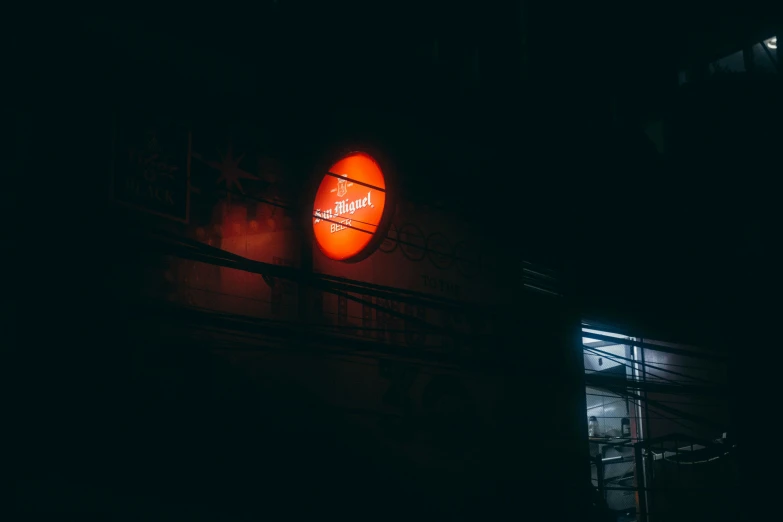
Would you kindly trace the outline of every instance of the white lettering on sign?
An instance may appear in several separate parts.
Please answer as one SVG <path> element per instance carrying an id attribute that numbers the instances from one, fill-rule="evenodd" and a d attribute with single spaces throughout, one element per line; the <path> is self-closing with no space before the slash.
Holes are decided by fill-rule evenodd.
<path id="1" fill-rule="evenodd" d="M 351 227 L 351 221 L 349 218 L 338 223 L 330 223 L 330 232 L 333 233 L 341 231 Z"/>
<path id="2" fill-rule="evenodd" d="M 314 209 L 314 223 L 318 223 L 322 220 L 330 220 L 341 215 L 348 214 L 353 214 L 358 210 L 368 207 L 374 207 L 371 200 L 371 191 L 369 191 L 366 197 L 354 200 L 345 199 L 336 202 L 334 208 L 322 211 L 321 209 Z M 331 232 L 337 231 L 332 227 Z"/>

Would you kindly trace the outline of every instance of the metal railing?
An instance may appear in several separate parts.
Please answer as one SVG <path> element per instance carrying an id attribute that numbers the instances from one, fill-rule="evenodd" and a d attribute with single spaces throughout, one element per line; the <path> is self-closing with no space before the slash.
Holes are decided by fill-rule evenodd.
<path id="1" fill-rule="evenodd" d="M 633 443 L 617 444 L 633 450 L 632 454 L 605 457 L 601 454 L 590 456 L 592 481 L 607 509 L 615 514 L 619 519 L 646 522 L 662 520 L 694 519 L 694 512 L 703 517 L 728 516 L 735 505 L 733 494 L 736 490 L 738 474 L 733 462 L 737 446 L 724 439 L 718 442 L 701 440 L 685 435 L 679 434 Z"/>

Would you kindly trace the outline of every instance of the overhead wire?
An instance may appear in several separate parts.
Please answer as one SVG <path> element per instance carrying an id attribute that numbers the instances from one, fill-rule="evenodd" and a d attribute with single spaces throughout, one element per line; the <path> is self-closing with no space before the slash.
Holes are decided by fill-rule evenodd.
<path id="1" fill-rule="evenodd" d="M 645 376 L 649 376 L 650 372 L 644 368 L 650 368 L 674 375 L 681 377 L 708 384 L 713 384 L 706 380 L 671 370 L 656 367 L 650 363 L 646 363 L 610 353 L 599 349 L 587 347 L 585 345 L 584 350 L 605 358 L 622 366 L 629 368 L 633 368 L 632 365 L 620 362 L 620 360 L 628 361 L 633 364 L 637 365 L 639 369 Z M 652 377 L 665 382 L 677 382 L 660 376 L 651 375 Z"/>
<path id="2" fill-rule="evenodd" d="M 644 409 L 649 409 L 648 405 L 643 398 L 626 390 L 625 395 L 619 392 L 617 393 L 630 402 L 633 406 Z M 694 422 L 697 426 L 699 423 L 691 419 L 684 419 L 681 417 L 669 417 L 659 412 L 660 418 L 657 420 L 668 420 L 679 426 L 688 430 L 692 430 L 694 426 L 689 426 L 682 421 Z M 645 439 L 649 439 L 648 435 Z"/>
<path id="3" fill-rule="evenodd" d="M 626 390 L 617 392 L 619 395 L 632 403 L 637 405 L 642 404 L 642 408 L 648 409 L 657 408 L 669 413 L 673 413 L 680 417 L 672 417 L 660 412 L 650 418 L 666 420 L 670 421 L 684 428 L 692 429 L 692 427 L 682 423 L 686 420 L 700 424 L 713 424 L 697 417 L 683 419 L 683 412 L 674 408 L 669 408 L 663 403 L 674 403 L 674 401 L 659 401 L 649 400 L 645 403 L 640 399 L 638 395 L 633 394 Z M 257 337 L 253 336 L 248 337 L 248 334 L 239 334 L 235 329 L 223 328 L 221 334 L 233 337 L 238 335 L 254 341 L 253 344 L 254 350 L 258 348 Z M 330 355 L 334 355 L 355 356 L 358 354 L 361 356 L 367 356 L 354 349 L 335 353 L 333 350 L 329 350 Z M 231 349 L 238 349 L 236 344 L 232 345 L 225 343 L 216 343 L 214 339 L 211 344 L 216 345 L 216 348 Z M 422 354 L 420 351 L 423 346 L 417 346 L 415 356 L 416 364 L 421 364 Z M 290 328 L 294 326 L 294 323 L 283 321 L 277 321 L 277 323 Z M 365 342 L 369 342 L 373 349 L 376 349 L 378 343 L 373 343 L 374 339 L 361 339 Z M 400 351 L 395 347 L 391 347 L 386 350 L 380 350 L 389 354 Z M 229 317 L 236 320 L 236 314 L 218 313 L 224 317 Z M 204 325 L 200 320 L 197 324 L 203 329 Z M 207 310 L 213 316 L 216 312 L 213 310 Z M 318 351 L 323 348 L 322 343 L 319 343 Z M 266 319 L 265 323 L 271 322 Z M 258 319 L 252 318 L 254 322 Z M 686 414 L 685 417 L 691 417 Z"/>
<path id="4" fill-rule="evenodd" d="M 492 314 L 492 308 L 488 305 L 479 305 L 459 302 L 451 299 L 415 291 L 391 287 L 324 274 L 306 273 L 297 268 L 280 266 L 249 259 L 209 245 L 165 231 L 158 233 L 187 247 L 189 251 L 200 252 L 215 260 L 219 259 L 233 263 L 220 262 L 223 267 L 240 269 L 247 272 L 276 277 L 310 285 L 314 284 L 322 286 L 326 285 L 326 290 L 333 289 L 339 289 L 347 291 L 354 291 L 377 297 L 389 299 L 411 304 L 419 304 L 435 308 L 451 309 L 457 311 L 484 314 Z"/>
<path id="5" fill-rule="evenodd" d="M 672 414 L 677 416 L 677 418 L 689 420 L 700 424 L 709 425 L 715 425 L 715 422 L 695 414 L 692 414 L 664 404 L 657 400 L 652 399 L 648 396 L 646 399 L 646 407 L 654 407 L 664 412 Z M 625 396 L 633 397 L 638 401 L 645 401 L 645 399 L 629 390 L 634 388 L 627 386 L 626 387 L 618 386 L 617 387 L 609 388 L 612 392 Z M 600 388 L 603 386 L 592 386 Z"/>
<path id="6" fill-rule="evenodd" d="M 619 363 L 618 359 L 634 362 L 630 359 L 617 355 L 608 353 L 598 349 L 586 346 L 585 349 Z M 704 382 L 709 382 L 693 376 L 686 376 L 678 372 L 658 367 L 652 364 L 645 364 L 644 366 L 665 372 Z M 375 288 L 384 288 L 379 285 L 374 285 L 367 283 L 354 281 L 343 278 L 335 278 L 336 280 L 345 281 L 351 284 L 358 284 L 361 292 L 365 287 Z M 378 305 L 374 303 L 370 303 L 363 300 L 356 301 L 378 309 Z M 383 307 L 383 311 L 389 311 L 394 315 L 398 313 L 395 310 Z M 668 382 L 674 382 L 659 376 L 653 376 L 654 378 Z M 240 256 L 235 256 L 239 259 L 243 261 L 247 259 Z M 392 296 L 386 295 L 385 298 L 392 298 L 397 296 Z M 406 293 L 417 294 L 416 292 L 407 291 Z M 640 370 L 645 373 L 649 373 L 646 369 Z M 228 253 L 225 250 L 220 252 Z M 628 367 L 629 365 L 624 364 L 622 365 Z"/>
<path id="7" fill-rule="evenodd" d="M 226 266 L 230 268 L 237 268 L 244 271 L 253 272 L 265 275 L 263 271 L 258 271 L 248 270 L 247 263 L 259 263 L 240 256 L 237 256 L 225 251 L 220 251 L 220 256 L 213 252 L 206 256 L 204 252 L 189 256 L 194 260 L 215 261 L 222 261 L 222 266 Z M 357 297 L 349 295 L 333 285 L 316 285 L 314 286 L 320 286 L 323 290 L 381 311 L 391 316 L 403 319 L 413 320 L 427 326 L 429 328 L 435 326 L 420 320 L 417 316 L 410 316 L 400 313 L 396 310 L 373 303 Z M 352 290 L 365 288 L 365 284 L 361 282 L 357 282 L 356 286 L 350 288 Z M 301 277 L 292 277 L 288 274 L 290 279 L 302 282 Z M 431 296 L 427 296 L 426 304 L 432 304 Z M 207 245 L 199 244 L 196 250 L 203 248 Z M 276 277 L 285 277 L 285 273 L 278 273 Z M 653 345 L 653 349 L 660 349 L 661 347 Z M 606 353 L 599 350 L 593 353 Z M 592 337 L 596 337 L 596 334 L 588 334 Z M 610 341 L 617 342 L 617 339 L 613 338 Z M 192 250 L 194 245 L 185 245 L 191 247 Z M 694 354 L 687 353 L 688 357 Z M 387 299 L 392 296 L 386 295 Z M 276 267 L 279 268 L 289 268 L 287 267 Z M 226 258 L 231 261 L 228 263 Z M 270 268 L 275 265 L 269 265 Z"/>
<path id="8" fill-rule="evenodd" d="M 646 361 L 644 365 L 649 365 L 652 367 L 669 367 L 691 369 L 705 370 L 707 367 L 703 365 L 699 366 L 667 362 L 656 361 L 652 363 Z M 602 344 L 595 346 L 591 342 L 583 343 L 583 347 L 587 349 L 596 350 L 612 346 L 632 346 L 627 343 L 624 343 L 622 338 L 615 342 L 604 342 Z M 645 348 L 645 352 L 647 355 L 651 351 L 656 351 L 652 348 Z M 717 361 L 712 364 L 725 364 L 723 360 Z M 665 368 L 659 368 L 663 370 Z"/>
<path id="9" fill-rule="evenodd" d="M 241 345 L 229 345 L 231 349 L 243 349 L 247 351 L 265 350 L 272 341 L 286 343 L 287 347 L 291 341 L 296 341 L 289 348 L 296 350 L 310 344 L 318 345 L 313 350 L 349 356 L 359 355 L 372 352 L 414 361 L 417 365 L 435 363 L 440 366 L 447 364 L 452 367 L 459 362 L 455 352 L 449 347 L 419 344 L 407 345 L 378 343 L 376 337 L 369 338 L 342 335 L 338 332 L 330 331 L 322 331 L 316 327 L 309 326 L 303 330 L 301 324 L 291 321 L 275 320 L 239 315 L 226 312 L 216 312 L 212 309 L 181 305 L 154 300 L 149 302 L 147 317 L 156 324 L 162 320 L 160 311 L 167 310 L 167 324 L 174 320 L 176 324 L 188 325 L 187 331 L 197 334 L 202 331 L 224 337 L 245 339 L 252 342 L 246 342 Z M 209 344 L 218 346 L 227 344 L 226 340 L 212 338 Z M 151 335 L 158 335 L 161 331 L 160 327 L 150 328 Z M 141 328 L 136 332 L 144 332 Z"/>
<path id="10" fill-rule="evenodd" d="M 195 250 L 209 251 L 210 256 L 209 260 L 198 256 L 190 256 L 195 260 L 208 261 L 222 259 L 221 265 L 263 275 L 268 275 L 267 271 L 271 269 L 279 271 L 296 270 L 291 267 L 283 267 L 250 260 L 241 256 L 180 236 L 172 238 Z M 374 309 L 382 311 L 393 317 L 418 323 L 432 330 L 443 332 L 440 328 L 427 322 L 416 316 L 402 313 L 397 310 L 350 295 L 341 290 L 356 291 L 373 294 L 378 298 L 378 293 L 373 291 L 378 288 L 383 288 L 378 285 L 369 285 L 362 282 L 339 279 L 343 281 L 350 281 L 350 286 L 337 287 L 333 284 L 319 285 L 321 290 L 343 297 Z M 431 306 L 435 304 L 444 304 L 445 300 L 426 295 L 419 294 L 415 297 L 423 297 L 423 299 L 413 299 L 416 303 Z M 381 298 L 399 300 L 403 302 L 411 300 L 409 295 L 406 300 L 401 300 L 399 294 L 386 292 L 380 295 Z M 290 272 L 287 277 L 301 283 L 301 273 L 295 277 Z M 248 268 L 247 263 L 253 263 L 255 270 Z M 275 276 L 285 278 L 286 274 L 279 273 Z M 263 266 L 265 270 L 258 270 L 258 266 Z M 226 263 L 225 258 L 229 259 L 233 263 Z M 610 338 L 613 343 L 618 341 L 614 338 Z M 597 353 L 607 354 L 598 349 Z M 460 306 L 455 303 L 448 303 L 454 306 Z M 668 381 L 667 379 L 658 377 L 661 380 Z"/>
<path id="11" fill-rule="evenodd" d="M 629 389 L 646 391 L 650 393 L 662 394 L 674 396 L 689 396 L 694 394 L 711 395 L 722 397 L 728 395 L 729 391 L 727 387 L 714 386 L 716 387 L 698 386 L 684 384 L 679 386 L 656 381 L 628 380 L 623 376 L 619 376 L 600 375 L 599 372 L 585 373 L 585 383 L 589 386 L 606 389 L 612 391 Z"/>
<path id="12" fill-rule="evenodd" d="M 631 338 L 622 338 L 614 337 L 602 334 L 592 333 L 584 333 L 582 337 L 612 342 L 614 344 L 624 344 L 671 354 L 680 355 L 696 359 L 709 359 L 724 362 L 728 359 L 725 356 L 717 354 L 701 352 L 697 353 L 683 348 L 675 348 L 638 340 Z"/>
<path id="13" fill-rule="evenodd" d="M 694 401 L 680 401 L 664 399 L 658 399 L 658 401 L 662 403 L 679 404 L 685 404 L 694 405 Z M 625 398 L 617 396 L 612 395 L 598 394 L 590 393 L 586 393 L 586 396 L 598 397 L 609 398 L 617 400 L 621 399 L 625 400 Z M 704 396 L 703 399 L 708 399 L 712 397 Z M 715 405 L 714 403 L 711 405 Z"/>
<path id="14" fill-rule="evenodd" d="M 680 392 L 676 389 L 674 390 L 665 390 L 659 391 L 662 393 L 674 393 L 676 394 Z M 643 381 L 636 380 L 631 382 L 638 382 L 644 384 L 650 382 L 645 376 Z M 691 394 L 696 394 L 703 390 L 693 388 L 690 390 Z M 671 384 L 676 386 L 676 382 L 669 379 L 662 379 L 663 382 L 668 382 Z M 633 368 L 632 366 L 621 363 L 617 363 L 627 368 Z M 656 381 L 661 382 L 661 380 L 656 379 Z M 681 386 L 684 386 L 684 383 L 681 383 Z M 708 384 L 714 384 L 712 383 L 708 382 Z M 620 380 L 618 376 L 618 381 Z M 622 379 L 625 381 L 625 378 Z"/>
<path id="15" fill-rule="evenodd" d="M 418 244 L 400 239 L 398 230 L 397 237 L 392 236 L 389 232 L 384 238 L 397 244 L 406 246 L 417 249 L 425 254 L 431 254 L 450 259 L 454 261 L 477 262 L 472 260 L 459 257 L 454 253 L 450 253 L 433 250 L 426 245 L 426 239 L 422 234 L 423 244 Z M 300 209 L 293 206 L 271 201 L 267 199 L 255 196 L 251 196 L 243 193 L 221 189 L 222 193 L 233 195 L 253 201 L 263 203 L 295 213 L 298 213 Z M 313 211 L 312 218 L 340 225 L 367 234 L 374 234 L 375 232 L 343 223 L 333 219 L 328 219 L 318 215 Z M 377 228 L 379 224 L 361 221 L 351 218 L 351 221 Z M 546 271 L 539 266 L 535 271 L 542 273 Z M 557 279 L 551 275 L 542 274 L 551 279 Z"/>
<path id="16" fill-rule="evenodd" d="M 353 331 L 382 331 L 392 333 L 401 333 L 415 335 L 427 335 L 427 331 L 421 330 L 399 329 L 384 327 L 369 327 L 357 325 L 353 323 L 345 324 L 323 324 L 313 321 L 313 326 L 321 328 L 328 328 L 341 329 Z M 269 305 L 273 304 L 271 300 L 257 298 L 202 288 L 185 285 L 185 288 L 189 291 L 202 292 L 226 297 L 234 299 L 248 300 Z M 322 310 L 316 313 L 340 319 L 340 312 L 333 312 Z M 349 314 L 343 316 L 343 318 L 348 319 L 363 320 L 365 317 Z M 208 308 L 216 313 L 220 313 L 220 309 Z M 450 336 L 460 335 L 459 332 L 453 332 Z"/>
<path id="17" fill-rule="evenodd" d="M 269 305 L 273 304 L 272 299 L 263 299 L 204 288 L 189 286 L 191 285 L 182 285 L 187 291 L 196 292 L 200 292 L 227 297 L 228 298 L 252 301 Z M 360 326 L 353 324 L 339 325 L 341 324 L 321 324 L 314 322 L 314 326 L 350 329 L 356 331 L 385 331 L 395 333 L 411 333 L 411 330 L 382 328 L 375 328 Z M 318 314 L 336 317 L 341 317 L 339 312 L 320 310 Z M 343 318 L 348 319 L 363 320 L 365 317 L 349 314 L 343 316 Z M 418 335 L 424 331 L 415 331 Z M 209 308 L 217 312 L 221 310 Z"/>
<path id="18" fill-rule="evenodd" d="M 364 182 L 354 179 L 344 175 L 341 175 L 327 171 L 326 176 L 333 177 L 342 180 L 350 181 L 352 183 L 367 187 L 380 192 L 386 193 L 386 189 Z"/>
<path id="19" fill-rule="evenodd" d="M 714 366 L 708 366 L 685 365 L 676 363 L 655 361 L 657 362 L 644 364 L 651 364 L 663 367 L 670 367 L 677 368 L 692 369 L 702 371 L 706 371 L 711 370 L 715 368 Z M 710 363 L 713 364 L 719 364 L 723 367 L 725 367 L 725 363 L 720 362 Z M 584 345 L 582 347 L 594 349 L 594 346 Z M 615 343 L 611 345 L 623 344 L 621 343 Z M 611 346 L 609 344 L 602 346 Z M 646 355 L 649 353 L 645 351 Z M 641 364 L 641 361 L 637 361 Z M 598 357 L 597 355 L 594 356 Z"/>
<path id="20" fill-rule="evenodd" d="M 231 268 L 236 268 L 248 272 L 261 274 L 271 269 L 277 277 L 289 278 L 297 272 L 289 272 L 290 268 L 253 261 L 232 254 L 224 257 L 217 255 L 213 252 L 205 253 L 196 248 L 179 247 L 169 244 L 162 247 L 168 253 L 174 253 L 184 257 L 199 261 L 205 261 Z M 441 333 L 448 333 L 448 330 L 440 326 L 428 322 L 415 315 L 405 314 L 393 309 L 351 295 L 341 290 L 340 285 L 323 280 L 316 277 L 308 277 L 306 281 L 296 280 L 330 293 L 342 296 L 349 300 L 355 301 L 395 317 L 416 323 L 430 330 Z M 378 293 L 374 290 L 365 289 L 363 293 Z M 383 294 L 387 298 L 395 297 L 393 295 Z M 470 335 L 463 332 L 461 335 Z M 437 302 L 432 304 L 437 306 Z"/>

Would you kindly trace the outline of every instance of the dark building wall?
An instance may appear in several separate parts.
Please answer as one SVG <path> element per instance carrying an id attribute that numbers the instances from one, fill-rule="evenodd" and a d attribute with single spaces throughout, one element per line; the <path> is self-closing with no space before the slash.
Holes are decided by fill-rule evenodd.
<path id="1" fill-rule="evenodd" d="M 167 265 L 159 265 L 160 256 L 129 248 L 125 222 L 144 218 L 111 210 L 107 201 L 112 109 L 125 106 L 164 110 L 186 122 L 243 127 L 256 115 L 265 115 L 283 131 L 272 137 L 296 169 L 305 169 L 315 155 L 297 153 L 316 149 L 325 135 L 348 136 L 362 128 L 371 128 L 377 139 L 400 151 L 410 150 L 406 129 L 416 126 L 405 120 L 403 130 L 390 131 L 383 118 L 394 112 L 365 94 L 361 101 L 376 109 L 364 123 L 360 104 L 351 105 L 352 116 L 334 124 L 338 131 L 320 126 L 328 117 L 345 113 L 326 103 L 321 90 L 310 100 L 307 90 L 289 92 L 283 106 L 293 108 L 291 114 L 265 99 L 252 101 L 243 77 L 233 69 L 221 78 L 219 58 L 200 75 L 179 59 L 151 60 L 145 51 L 134 61 L 119 46 L 105 45 L 96 34 L 82 34 L 51 53 L 43 66 L 31 68 L 38 77 L 69 79 L 64 85 L 40 81 L 34 98 L 25 106 L 27 117 L 37 121 L 33 135 L 37 161 L 25 174 L 53 180 L 34 205 L 32 228 L 51 226 L 51 215 L 69 228 L 55 232 L 46 243 L 22 242 L 35 260 L 26 267 L 38 275 L 21 300 L 29 331 L 41 332 L 25 341 L 27 363 L 41 355 L 32 408 L 39 418 L 26 414 L 33 440 L 44 445 L 54 425 L 73 425 L 73 431 L 47 446 L 31 467 L 46 473 L 74 467 L 76 454 L 82 463 L 77 481 L 95 481 L 95 476 L 115 477 L 117 468 L 129 471 L 120 483 L 150 467 L 167 470 L 137 490 L 160 492 L 167 481 L 186 468 L 209 484 L 223 480 L 238 458 L 252 463 L 239 475 L 252 476 L 252 465 L 261 466 L 271 447 L 291 436 L 291 431 L 311 433 L 311 424 L 299 422 L 264 400 L 258 401 L 258 379 L 245 380 L 238 375 L 254 372 L 252 364 L 227 365 L 224 357 L 213 357 L 209 338 L 198 346 L 155 337 L 168 316 L 140 303 L 139 290 L 166 278 Z M 505 427 L 482 433 L 478 447 L 490 448 L 490 454 L 461 473 L 468 485 L 444 477 L 439 496 L 453 507 L 463 491 L 470 510 L 515 508 L 522 490 L 532 504 L 539 492 L 554 502 L 563 493 L 547 485 L 554 479 L 565 490 L 580 490 L 579 412 L 578 349 L 568 336 L 579 327 L 573 310 L 561 301 L 538 305 L 536 299 L 519 299 L 506 284 L 502 301 L 504 330 L 496 335 L 495 347 L 511 363 L 492 384 L 508 402 L 497 405 L 494 423 Z M 547 450 L 533 456 L 525 449 L 542 443 L 527 419 L 519 418 L 517 403 L 534 384 L 543 384 L 557 406 L 537 410 L 538 423 L 555 435 L 547 439 Z M 291 475 L 318 455 L 333 455 L 320 469 L 338 468 L 327 438 L 297 456 L 294 467 L 282 454 L 273 467 Z M 275 482 L 266 475 L 243 483 L 241 476 L 204 495 L 210 498 L 236 498 Z M 321 390 L 351 396 L 351 386 L 332 386 L 324 376 L 309 389 L 284 389 L 280 394 L 318 396 Z M 175 449 L 176 441 L 191 429 L 201 433 L 189 439 L 207 465 L 194 471 L 186 449 Z M 250 434 L 263 433 L 267 424 L 244 416 L 245 412 L 272 409 L 270 423 L 289 427 L 264 436 L 257 445 Z M 426 162 L 432 170 L 443 169 L 441 162 L 428 159 L 449 150 L 445 146 L 407 161 L 407 166 Z M 55 311 L 35 297 L 42 293 L 59 296 Z M 117 461 L 101 457 L 128 445 L 135 447 Z M 185 503 L 195 499 L 185 484 L 174 495 Z M 172 434 L 163 441 L 145 428 L 150 425 Z M 295 499 L 296 492 L 277 487 L 281 499 Z M 215 440 L 234 446 L 225 457 Z M 504 269 L 513 276 L 513 258 L 506 258 Z M 190 396 L 181 390 L 201 391 L 208 396 Z M 155 298 L 171 297 L 167 290 L 155 291 Z M 576 517 L 582 506 L 576 501 L 570 507 Z M 331 374 L 348 382 L 344 369 Z M 195 422 L 202 413 L 215 423 Z M 165 224 L 165 229 L 183 232 L 177 224 Z M 494 491 L 493 482 L 502 482 L 501 495 Z M 168 450 L 177 455 L 163 466 Z M 381 388 L 373 374 L 372 393 Z M 183 403 L 187 413 L 171 414 Z M 237 290 L 244 281 L 227 281 Z M 150 217 L 147 222 L 160 226 L 163 222 Z M 289 399 L 292 408 L 300 410 L 299 402 Z M 367 442 L 367 453 L 380 450 Z M 549 368 L 545 376 L 534 369 Z M 179 366 L 180 357 L 192 363 Z M 507 163 L 497 162 L 499 172 Z M 309 482 L 313 488 L 322 477 Z"/>

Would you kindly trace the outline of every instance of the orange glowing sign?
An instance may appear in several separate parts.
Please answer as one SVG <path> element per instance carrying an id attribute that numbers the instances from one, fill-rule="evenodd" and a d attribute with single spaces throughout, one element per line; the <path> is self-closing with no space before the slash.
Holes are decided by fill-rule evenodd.
<path id="1" fill-rule="evenodd" d="M 385 233 L 383 221 L 387 198 L 385 177 L 379 165 L 370 155 L 363 152 L 354 152 L 347 155 L 332 165 L 321 181 L 315 196 L 313 207 L 313 227 L 315 239 L 321 251 L 330 259 L 348 262 L 358 261 L 369 255 L 382 240 Z"/>

